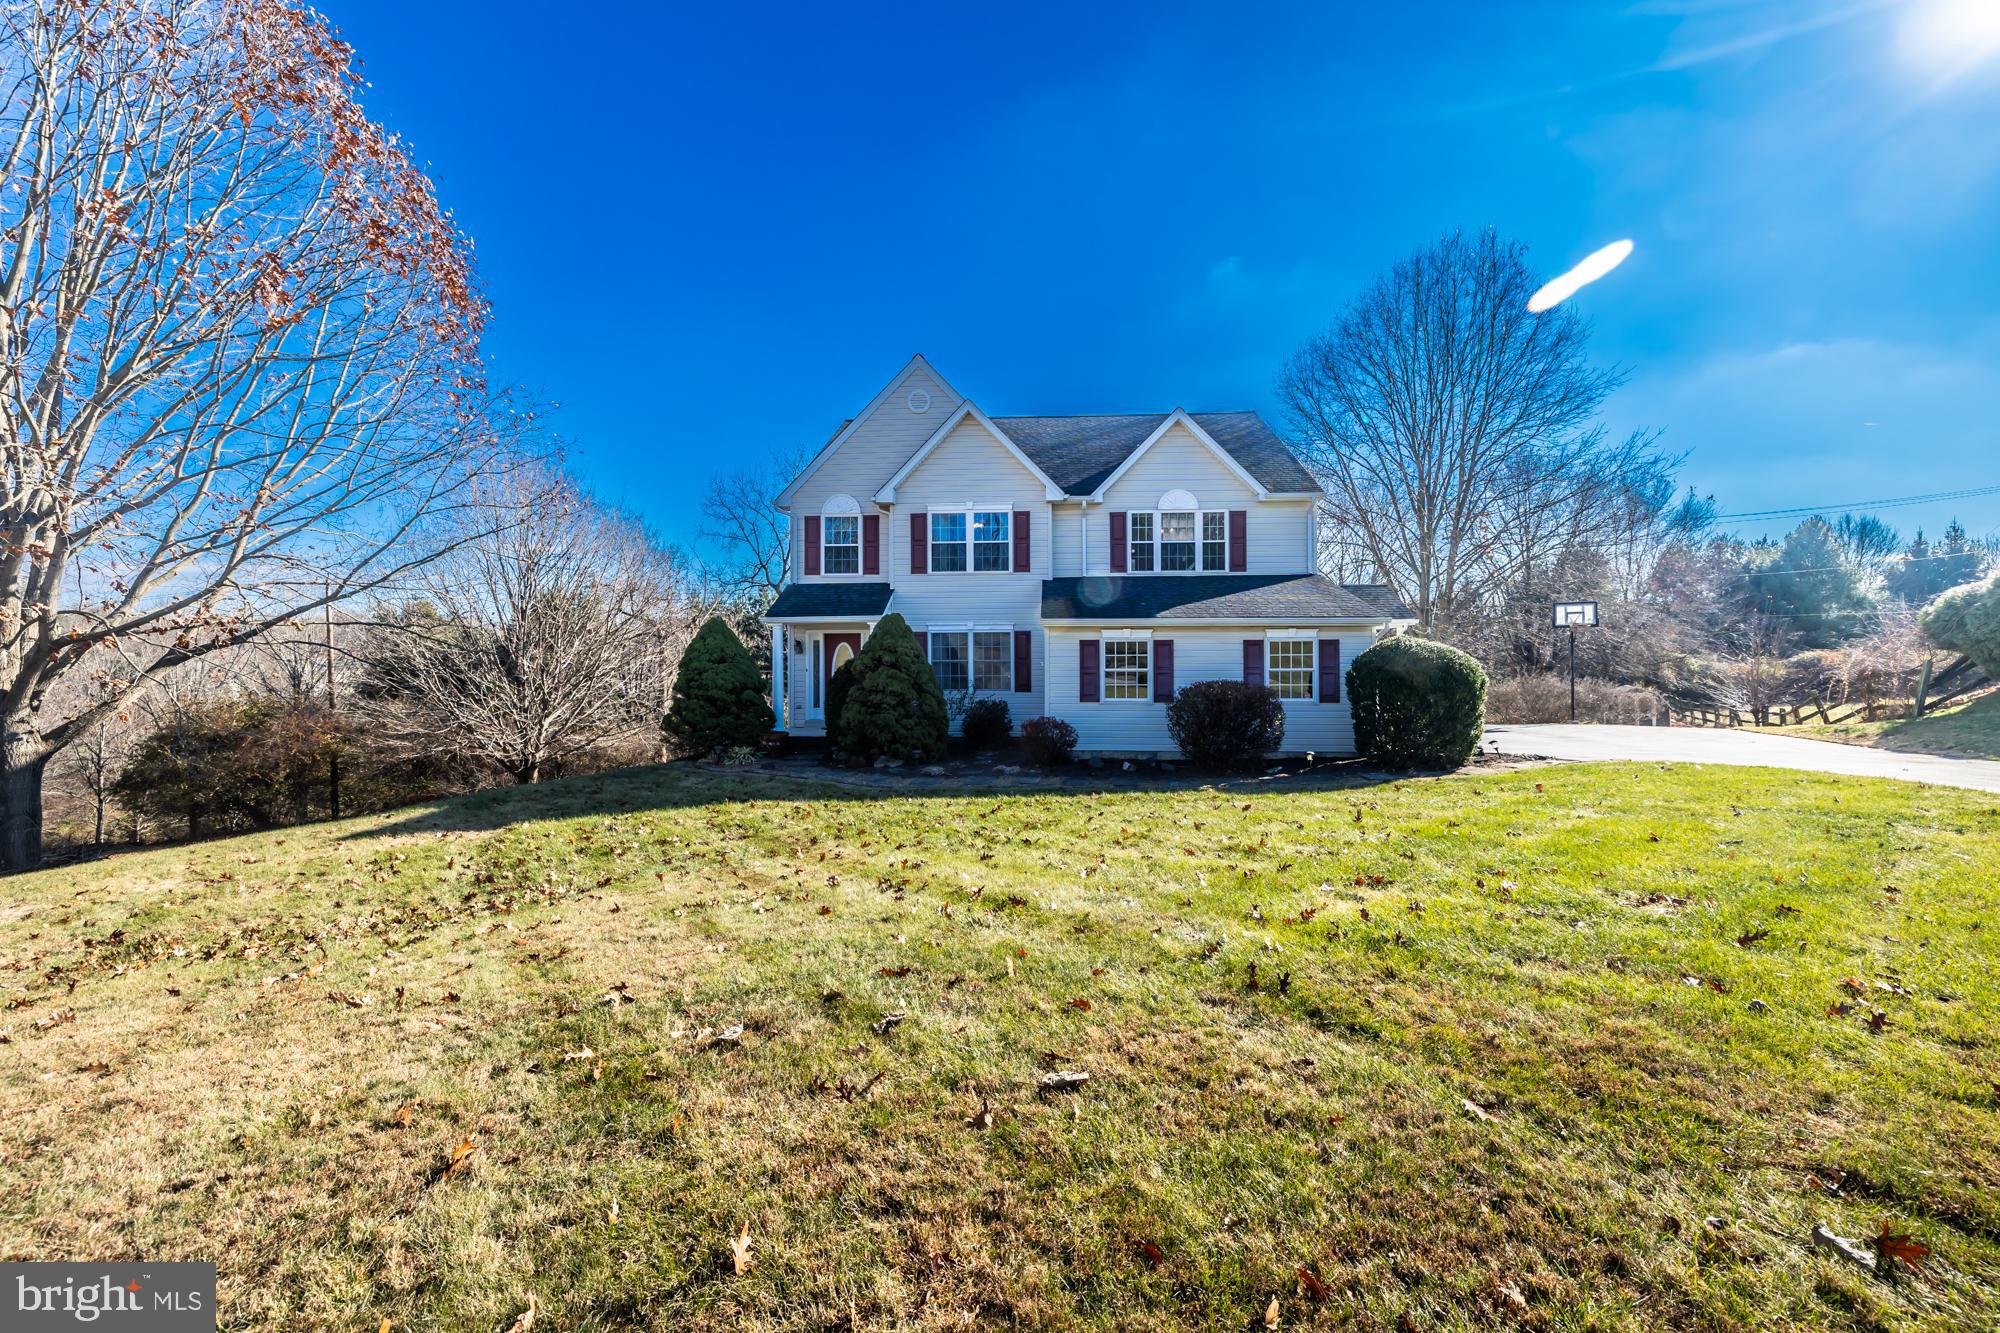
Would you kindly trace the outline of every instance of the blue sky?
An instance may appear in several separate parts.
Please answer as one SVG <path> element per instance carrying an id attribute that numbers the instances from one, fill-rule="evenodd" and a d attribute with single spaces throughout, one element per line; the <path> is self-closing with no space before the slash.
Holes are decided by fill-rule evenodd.
<path id="1" fill-rule="evenodd" d="M 1627 265 L 1577 298 L 1596 325 L 1595 354 L 1631 372 L 1607 416 L 1615 427 L 1654 426 L 1689 457 L 1685 478 L 1735 512 L 2000 485 L 2000 0 L 1791 3 L 1699 0 L 1559 4 L 906 6 L 552 5 L 501 0 L 325 0 L 326 12 L 362 55 L 372 112 L 411 142 L 470 235 L 496 312 L 487 345 L 494 372 L 550 400 L 591 484 L 684 541 L 710 473 L 785 445 L 816 445 L 918 350 L 990 413 L 1256 408 L 1278 423 L 1272 383 L 1280 364 L 1374 273 L 1446 228 L 1490 226 L 1526 242 L 1550 274 L 1619 236 L 1638 243 Z M 2000 495 L 1884 512 L 1906 532 L 1959 515 L 1976 534 L 2000 530 Z"/>

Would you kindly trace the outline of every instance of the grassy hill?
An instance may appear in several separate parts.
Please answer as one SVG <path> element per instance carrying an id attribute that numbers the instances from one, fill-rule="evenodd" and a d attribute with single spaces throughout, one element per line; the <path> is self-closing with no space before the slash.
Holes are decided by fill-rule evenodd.
<path id="1" fill-rule="evenodd" d="M 1936 710 L 1923 717 L 1869 722 L 1857 720 L 1832 724 L 1809 723 L 1781 730 L 1807 738 L 1840 741 L 1900 751 L 2000 759 L 2000 689 L 1983 694 L 1967 703 Z"/>
<path id="2" fill-rule="evenodd" d="M 506 1328 L 535 1301 L 538 1328 L 833 1329 L 1280 1327 L 1629 1329 L 1992 1328 L 2000 1299 L 2000 813 L 1989 795 L 1751 770 L 1604 765 L 1324 790 L 1256 783 L 1226 789 L 907 798 L 668 767 L 13 878 L 0 907 L 0 967 L 9 1000 L 0 1048 L 0 1249 L 7 1258 L 213 1258 L 221 1263 L 224 1328 Z M 1849 1238 L 1905 1232 L 1933 1253 L 1890 1281 L 1811 1245 L 1816 1221 Z M 1058 1070 L 1091 1075 L 1073 1091 L 1041 1089 Z"/>

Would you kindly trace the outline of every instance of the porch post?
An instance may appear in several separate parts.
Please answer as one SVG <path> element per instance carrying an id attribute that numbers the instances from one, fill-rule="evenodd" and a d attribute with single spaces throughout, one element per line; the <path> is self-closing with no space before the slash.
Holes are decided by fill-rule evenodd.
<path id="1" fill-rule="evenodd" d="M 785 730 L 786 722 L 787 674 L 788 658 L 788 632 L 783 626 L 773 625 L 771 629 L 771 672 L 772 704 L 775 730 Z"/>

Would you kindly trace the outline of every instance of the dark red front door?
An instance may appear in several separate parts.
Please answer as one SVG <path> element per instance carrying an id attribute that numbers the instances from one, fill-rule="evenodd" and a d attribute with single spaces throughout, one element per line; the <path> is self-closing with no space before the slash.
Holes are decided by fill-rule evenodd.
<path id="1" fill-rule="evenodd" d="M 843 644 L 848 647 L 850 654 L 858 653 L 862 637 L 858 634 L 825 634 L 822 662 L 823 679 L 821 697 L 824 698 L 832 676 L 836 668 L 835 658 L 839 648 Z"/>

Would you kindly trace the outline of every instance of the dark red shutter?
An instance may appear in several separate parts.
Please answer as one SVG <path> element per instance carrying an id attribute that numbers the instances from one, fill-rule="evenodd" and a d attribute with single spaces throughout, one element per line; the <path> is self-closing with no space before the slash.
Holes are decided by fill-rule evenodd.
<path id="1" fill-rule="evenodd" d="M 910 516 L 910 573 L 921 574 L 927 572 L 927 548 L 928 514 L 924 512 L 913 512 Z"/>
<path id="2" fill-rule="evenodd" d="M 1013 572 L 1021 573 L 1030 572 L 1031 552 L 1030 530 L 1031 516 L 1029 511 L 1013 511 Z"/>
<path id="3" fill-rule="evenodd" d="M 929 636 L 928 631 L 917 631 L 915 637 L 926 662 L 929 663 L 929 646 L 928 642 Z"/>
<path id="4" fill-rule="evenodd" d="M 1079 640 L 1079 673 L 1078 702 L 1098 702 L 1100 697 L 1100 641 L 1091 639 Z"/>
<path id="5" fill-rule="evenodd" d="M 1152 648 L 1153 700 L 1160 703 L 1171 703 L 1174 696 L 1174 645 L 1172 640 L 1155 639 Z"/>
<path id="6" fill-rule="evenodd" d="M 1247 568 L 1247 511 L 1231 510 L 1228 515 L 1228 567 L 1231 572 L 1244 572 Z"/>
<path id="7" fill-rule="evenodd" d="M 1014 635 L 1014 680 L 1013 687 L 1015 692 L 1030 692 L 1033 688 L 1032 654 L 1033 646 L 1033 633 L 1029 630 L 1015 630 Z"/>
<path id="8" fill-rule="evenodd" d="M 880 516 L 871 514 L 862 517 L 862 573 L 873 576 L 880 574 Z"/>
<path id="9" fill-rule="evenodd" d="M 1109 570 L 1113 573 L 1127 573 L 1127 513 L 1123 511 L 1112 511 L 1108 514 L 1110 539 Z"/>
<path id="10" fill-rule="evenodd" d="M 804 573 L 808 576 L 818 576 L 821 571 L 821 518 L 817 516 L 807 516 L 804 520 Z"/>
<path id="11" fill-rule="evenodd" d="M 1244 639 L 1243 644 L 1243 679 L 1246 684 L 1262 687 L 1265 682 L 1265 647 L 1263 639 Z"/>
<path id="12" fill-rule="evenodd" d="M 1340 644 L 1338 639 L 1324 638 L 1318 641 L 1318 670 L 1319 674 L 1318 695 L 1319 701 L 1325 703 L 1340 703 Z"/>

